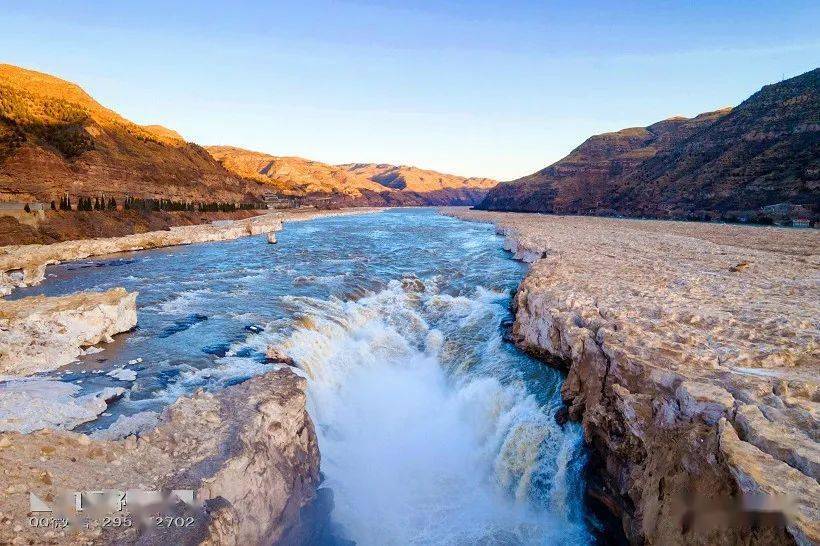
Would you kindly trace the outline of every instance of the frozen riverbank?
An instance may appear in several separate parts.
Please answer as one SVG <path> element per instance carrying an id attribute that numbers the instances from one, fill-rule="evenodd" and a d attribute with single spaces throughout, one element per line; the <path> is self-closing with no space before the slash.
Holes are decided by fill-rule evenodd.
<path id="1" fill-rule="evenodd" d="M 449 209 L 444 212 L 469 220 L 494 223 L 507 238 L 506 247 L 532 266 L 516 295 L 513 334 L 518 345 L 569 373 L 561 391 L 571 418 L 580 420 L 593 455 L 591 493 L 621 519 L 631 540 L 670 544 L 706 541 L 713 543 L 813 543 L 820 540 L 820 454 L 816 433 L 816 413 L 820 396 L 818 372 L 820 277 L 820 234 L 815 231 L 502 213 Z M 727 508 L 749 502 L 750 495 L 765 495 L 776 513 L 784 513 L 788 524 L 753 527 L 748 523 L 726 524 L 734 516 Z"/>
<path id="2" fill-rule="evenodd" d="M 276 232 L 282 229 L 282 223 L 289 221 L 302 221 L 320 217 L 373 212 L 381 209 L 360 208 L 337 211 L 299 210 L 270 213 L 243 220 L 226 220 L 208 224 L 173 227 L 166 231 L 156 231 L 118 237 L 75 240 L 45 245 L 15 245 L 0 247 L 0 296 L 10 294 L 16 287 L 31 286 L 42 282 L 47 265 L 114 253 L 188 244 L 230 240 L 245 236 Z"/>
<path id="3" fill-rule="evenodd" d="M 270 544 L 285 538 L 298 543 L 309 543 L 312 529 L 303 527 L 299 511 L 313 502 L 319 479 L 319 454 L 313 426 L 305 410 L 305 380 L 282 368 L 221 391 L 218 395 L 202 392 L 181 398 L 164 412 L 156 426 L 118 440 L 97 440 L 85 435 L 49 429 L 29 434 L 0 433 L 0 461 L 4 490 L 0 498 L 0 543 L 68 544 L 143 543 Z M 99 490 L 129 490 L 194 489 L 198 507 L 175 506 L 173 515 L 191 519 L 191 525 L 166 529 L 139 526 L 133 509 L 118 515 L 134 517 L 132 527 L 87 528 L 75 525 L 66 529 L 40 528 L 26 524 L 30 492 L 47 502 L 53 502 L 55 492 Z"/>

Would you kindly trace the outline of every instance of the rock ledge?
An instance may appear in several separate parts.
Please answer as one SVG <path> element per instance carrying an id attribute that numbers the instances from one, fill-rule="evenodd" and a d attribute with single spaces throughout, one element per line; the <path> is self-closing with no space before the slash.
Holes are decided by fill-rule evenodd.
<path id="1" fill-rule="evenodd" d="M 532 265 L 515 298 L 516 316 L 512 334 L 518 345 L 568 372 L 562 391 L 571 418 L 581 420 L 591 452 L 589 494 L 619 518 L 630 542 L 660 544 L 820 544 L 820 453 L 817 418 L 820 401 L 820 326 L 820 236 L 819 232 L 720 225 L 482 212 L 447 208 L 444 212 L 468 220 L 494 223 L 507 238 L 504 246 Z M 770 503 L 766 510 L 748 507 L 756 497 Z M 780 521 L 765 517 L 780 514 Z"/>

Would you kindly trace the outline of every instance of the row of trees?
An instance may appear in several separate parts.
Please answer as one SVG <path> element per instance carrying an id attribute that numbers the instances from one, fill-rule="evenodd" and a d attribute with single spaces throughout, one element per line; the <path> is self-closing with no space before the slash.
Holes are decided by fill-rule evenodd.
<path id="1" fill-rule="evenodd" d="M 209 202 L 175 201 L 168 199 L 136 198 L 128 196 L 121 205 L 124 210 L 150 211 L 179 211 L 202 212 L 234 212 L 240 210 L 251 210 L 268 208 L 263 202 L 247 203 Z M 118 210 L 118 204 L 114 197 L 78 197 L 76 207 L 72 206 L 72 199 L 67 194 L 58 201 L 51 201 L 50 206 L 52 210 L 71 211 L 69 210 L 88 211 Z M 23 209 L 27 212 L 32 212 L 28 202 Z"/>
<path id="2" fill-rule="evenodd" d="M 166 199 L 150 199 L 128 197 L 125 201 L 123 207 L 127 210 L 160 211 L 234 212 L 238 210 L 251 210 L 255 209 L 266 208 L 265 203 L 240 203 L 240 204 L 224 202 L 191 202 L 187 201 L 183 202 Z"/>

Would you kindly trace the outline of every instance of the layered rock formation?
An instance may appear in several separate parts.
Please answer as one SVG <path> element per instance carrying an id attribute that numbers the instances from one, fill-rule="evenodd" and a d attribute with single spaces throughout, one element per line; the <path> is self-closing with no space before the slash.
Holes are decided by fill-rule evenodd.
<path id="1" fill-rule="evenodd" d="M 594 500 L 619 518 L 631 542 L 659 544 L 813 544 L 820 541 L 820 460 L 816 415 L 820 396 L 820 326 L 820 234 L 786 229 L 479 212 L 450 210 L 452 214 L 469 220 L 493 222 L 506 237 L 507 248 L 533 265 L 515 296 L 516 314 L 513 335 L 518 345 L 568 373 L 562 392 L 570 418 L 581 420 L 591 452 L 589 493 Z"/>
<path id="2" fill-rule="evenodd" d="M 356 164 L 332 165 L 295 157 L 281 157 L 228 146 L 208 146 L 207 150 L 229 170 L 237 175 L 269 184 L 284 194 L 307 202 L 332 195 L 335 203 L 340 205 L 407 206 L 453 204 L 476 204 L 485 194 L 487 189 L 495 185 L 496 181 L 484 178 L 468 178 L 407 166 L 396 166 L 384 164 Z"/>
<path id="3" fill-rule="evenodd" d="M 114 441 L 99 441 L 80 434 L 49 430 L 28 434 L 0 433 L 0 466 L 3 470 L 4 495 L 0 495 L 0 543 L 75 544 L 270 544 L 285 539 L 298 543 L 310 543 L 309 531 L 300 523 L 300 510 L 312 503 L 319 480 L 319 455 L 314 428 L 305 410 L 305 381 L 286 368 L 257 377 L 214 394 L 200 391 L 190 397 L 182 398 L 166 410 L 158 426 L 147 433 Z M 125 490 L 194 489 L 198 505 L 191 508 L 180 503 L 170 508 L 169 515 L 193 517 L 193 525 L 160 530 L 154 525 L 140 528 L 133 506 L 125 510 L 133 519 L 133 527 L 103 529 L 78 525 L 63 529 L 33 527 L 28 524 L 29 491 L 50 504 L 61 491 L 83 491 L 104 489 Z"/>
<path id="4" fill-rule="evenodd" d="M 295 157 L 279 157 L 226 146 L 204 148 L 189 142 L 176 132 L 160 125 L 137 125 L 99 104 L 77 85 L 50 75 L 0 63 L 0 201 L 51 203 L 66 195 L 115 197 L 119 203 L 124 197 L 168 199 L 178 202 L 226 203 L 256 202 L 269 191 L 324 204 L 331 197 L 335 206 L 379 206 L 445 204 L 475 204 L 495 182 L 487 179 L 467 178 L 404 166 L 364 165 L 337 166 Z"/>
<path id="5" fill-rule="evenodd" d="M 129 121 L 99 104 L 77 85 L 49 75 L 9 65 L 0 65 L 0 201 L 23 201 L 48 202 L 59 199 L 66 193 L 73 195 L 105 195 L 120 198 L 128 196 L 209 202 L 241 202 L 264 191 L 264 186 L 254 181 L 242 179 L 228 172 L 201 147 L 184 141 L 177 133 L 159 126 L 140 126 Z"/>
<path id="6" fill-rule="evenodd" d="M 12 301 L 0 300 L 0 375 L 23 375 L 55 369 L 74 361 L 82 352 L 84 348 L 104 342 L 111 342 L 114 335 L 132 329 L 137 323 L 136 301 L 137 293 L 130 293 L 122 288 L 115 288 L 105 292 L 83 292 L 61 297 L 34 296 Z"/>
<path id="7" fill-rule="evenodd" d="M 691 119 L 673 118 L 645 127 L 632 128 L 591 137 L 563 159 L 535 174 L 497 185 L 478 206 L 483 209 L 558 213 L 669 217 L 710 214 L 727 215 L 732 211 L 754 211 L 763 206 L 785 203 L 806 205 L 814 216 L 819 215 L 820 191 L 820 68 L 805 74 L 765 87 L 735 108 L 702 114 Z"/>

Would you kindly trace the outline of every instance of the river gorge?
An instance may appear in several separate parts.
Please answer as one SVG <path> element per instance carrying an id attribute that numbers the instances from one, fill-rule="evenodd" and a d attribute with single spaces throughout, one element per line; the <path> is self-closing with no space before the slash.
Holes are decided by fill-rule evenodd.
<path id="1" fill-rule="evenodd" d="M 151 437 L 151 450 L 162 443 L 154 430 L 167 407 L 184 398 L 208 406 L 212 395 L 244 388 L 236 403 L 257 396 L 261 378 L 293 369 L 268 357 L 270 347 L 281 362 L 292 358 L 297 375 L 304 378 L 307 410 L 315 428 L 321 460 L 321 489 L 332 491 L 333 503 L 327 540 L 351 540 L 358 544 L 586 544 L 592 540 L 594 521 L 585 508 L 583 474 L 587 456 L 579 423 L 556 424 L 555 414 L 562 406 L 562 374 L 519 351 L 508 339 L 511 299 L 527 268 L 505 251 L 492 225 L 466 222 L 423 209 L 323 218 L 289 224 L 270 245 L 263 236 L 110 255 L 48 267 L 43 284 L 17 289 L 8 300 L 38 295 L 61 296 L 85 290 L 104 291 L 119 287 L 137 295 L 137 328 L 91 350 L 60 370 L 0 382 L 0 394 L 50 416 L 49 427 L 68 428 L 102 442 L 133 438 L 137 451 L 143 448 L 142 436 Z M 294 389 L 284 375 L 263 388 Z M 311 439 L 300 432 L 304 453 L 311 454 Z M 41 427 L 35 420 L 17 428 L 28 433 Z M 98 405 L 89 415 L 88 400 Z"/>

